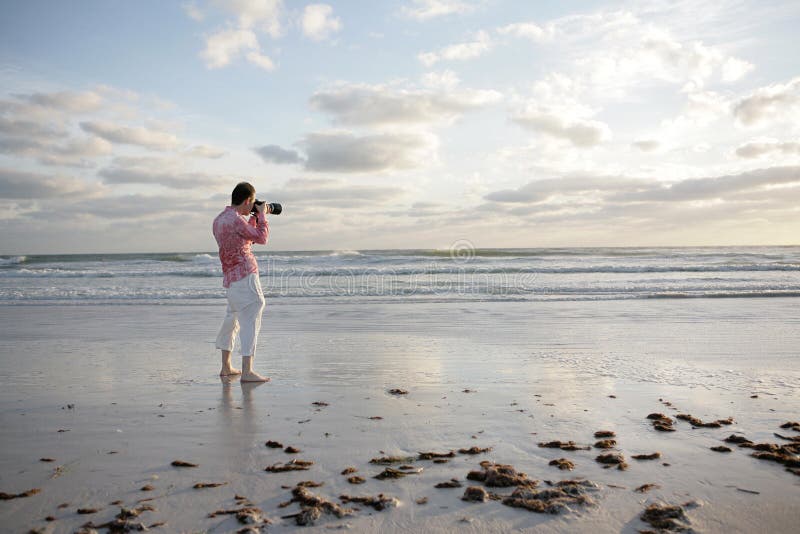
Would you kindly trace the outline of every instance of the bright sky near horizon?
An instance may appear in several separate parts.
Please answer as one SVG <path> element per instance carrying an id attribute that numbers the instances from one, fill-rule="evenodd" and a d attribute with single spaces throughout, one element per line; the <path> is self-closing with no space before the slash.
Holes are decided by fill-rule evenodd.
<path id="1" fill-rule="evenodd" d="M 402 0 L 382 1 L 196 0 L 183 2 L 100 0 L 54 1 L 0 1 L 0 254 L 187 251 L 214 251 L 211 221 L 229 202 L 231 189 L 239 180 L 250 180 L 264 199 L 284 204 L 284 214 L 270 218 L 272 249 L 445 248 L 464 239 L 479 247 L 714 245 L 799 244 L 800 201 L 800 3 L 750 0 L 533 2 L 514 0 Z"/>

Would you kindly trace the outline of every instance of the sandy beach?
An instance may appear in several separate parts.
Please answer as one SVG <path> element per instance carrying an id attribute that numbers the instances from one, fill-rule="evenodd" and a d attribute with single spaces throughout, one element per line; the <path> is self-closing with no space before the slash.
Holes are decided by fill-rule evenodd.
<path id="1" fill-rule="evenodd" d="M 254 386 L 217 378 L 219 364 L 213 343 L 223 306 L 150 305 L 0 305 L 0 330 L 5 346 L 2 361 L 0 491 L 13 495 L 39 488 L 40 493 L 0 502 L 0 522 L 4 531 L 74 532 L 89 522 L 100 526 L 125 509 L 151 505 L 130 521 L 170 532 L 229 532 L 245 527 L 233 514 L 208 517 L 213 511 L 257 507 L 270 522 L 269 532 L 295 530 L 300 504 L 292 501 L 292 487 L 304 480 L 323 484 L 306 490 L 353 512 L 342 517 L 323 512 L 309 532 L 343 528 L 355 532 L 634 532 L 654 528 L 639 519 L 648 504 L 686 505 L 683 524 L 698 532 L 793 532 L 799 520 L 800 478 L 780 463 L 752 458 L 754 450 L 723 441 L 734 433 L 757 443 L 789 444 L 800 432 L 780 425 L 800 419 L 798 353 L 800 330 L 792 298 L 571 302 L 507 302 L 380 304 L 267 304 L 256 367 L 271 376 L 272 383 Z M 566 478 L 592 481 L 584 503 L 569 503 L 557 514 L 537 513 L 498 501 L 466 502 L 461 499 L 469 485 L 507 497 L 515 487 L 489 487 L 466 477 L 484 461 L 512 466 L 544 489 Z M 380 512 L 362 503 L 344 503 L 339 496 L 378 496 L 397 499 Z M 272 473 L 264 468 L 296 459 L 314 462 L 306 470 Z M 606 452 L 622 454 L 628 469 L 607 468 L 595 459 Z M 673 419 L 673 432 L 656 431 L 647 416 L 658 412 Z M 733 419 L 719 428 L 697 428 L 675 415 L 688 414 L 705 422 Z M 598 430 L 614 431 L 616 443 L 609 451 L 594 447 Z M 590 449 L 569 451 L 538 446 L 556 439 Z M 455 453 L 444 464 L 418 458 L 419 452 Z M 408 464 L 403 478 L 378 480 L 376 474 Z M 573 470 L 560 470 L 548 462 L 561 457 L 574 463 Z M 379 465 L 369 460 L 394 456 L 407 458 L 399 464 Z M 661 453 L 656 460 L 635 460 L 634 455 Z M 474 447 L 491 449 L 475 455 L 457 452 Z M 435 488 L 455 478 L 462 487 Z M 195 489 L 197 483 L 221 483 L 218 487 Z M 363 476 L 364 484 L 349 484 L 350 476 Z M 718 445 L 732 448 L 727 454 L 710 450 Z M 279 441 L 285 448 L 268 448 L 266 441 Z M 172 467 L 176 459 L 198 467 Z M 634 491 L 645 484 L 655 484 L 647 492 Z"/>

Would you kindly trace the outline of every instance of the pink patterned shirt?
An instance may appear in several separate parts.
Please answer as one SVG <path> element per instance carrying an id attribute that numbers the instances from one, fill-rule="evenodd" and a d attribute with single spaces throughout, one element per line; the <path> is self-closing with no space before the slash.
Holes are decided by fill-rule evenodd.
<path id="1" fill-rule="evenodd" d="M 213 233 L 219 247 L 219 255 L 223 272 L 223 286 L 228 288 L 231 283 L 242 279 L 252 273 L 258 273 L 258 267 L 255 257 L 251 252 L 251 243 L 266 244 L 269 234 L 269 228 L 265 215 L 250 216 L 249 222 L 232 207 L 228 206 L 225 210 L 218 215 L 213 222 Z"/>

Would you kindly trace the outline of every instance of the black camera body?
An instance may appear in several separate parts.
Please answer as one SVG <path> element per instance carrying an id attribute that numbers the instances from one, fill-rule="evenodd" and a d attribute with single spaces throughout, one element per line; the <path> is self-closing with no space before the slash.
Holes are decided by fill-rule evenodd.
<path id="1" fill-rule="evenodd" d="M 282 212 L 282 208 L 281 204 L 277 203 L 268 203 L 264 211 L 270 214 L 278 215 Z M 261 205 L 265 203 L 265 201 L 259 200 L 255 200 L 253 205 Z M 257 211 L 254 206 L 250 213 L 256 215 Z"/>

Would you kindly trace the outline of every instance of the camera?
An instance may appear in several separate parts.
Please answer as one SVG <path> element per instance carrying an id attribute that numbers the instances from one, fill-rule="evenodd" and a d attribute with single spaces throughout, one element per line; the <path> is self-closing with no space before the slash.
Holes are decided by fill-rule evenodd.
<path id="1" fill-rule="evenodd" d="M 264 211 L 271 214 L 277 215 L 282 212 L 282 208 L 281 204 L 277 203 L 268 203 Z M 256 214 L 257 212 L 255 205 L 260 205 L 265 203 L 265 201 L 259 200 L 255 200 L 253 209 L 251 210 L 251 214 Z"/>

